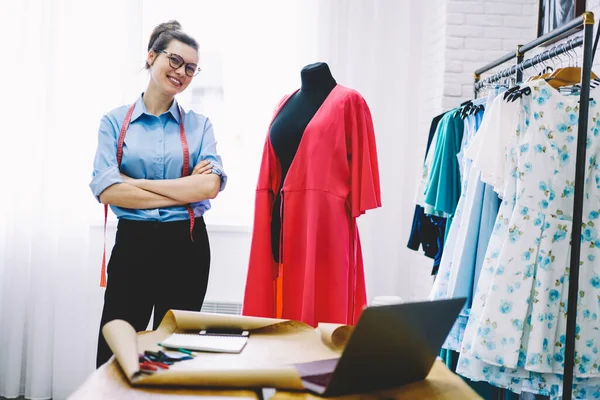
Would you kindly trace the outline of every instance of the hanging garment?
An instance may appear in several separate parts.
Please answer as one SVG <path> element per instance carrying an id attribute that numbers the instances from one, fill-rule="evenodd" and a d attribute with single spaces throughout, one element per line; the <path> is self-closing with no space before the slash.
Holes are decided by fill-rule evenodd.
<path id="1" fill-rule="evenodd" d="M 483 113 L 468 116 L 465 120 L 463 139 L 460 151 L 457 155 L 462 178 L 461 193 L 447 238 L 438 274 L 429 297 L 433 300 L 458 297 L 469 297 L 472 284 L 471 279 L 475 267 L 474 263 L 476 254 L 472 241 L 476 242 L 478 237 L 479 223 L 476 216 L 481 216 L 482 196 L 478 197 L 479 202 L 472 198 L 480 194 L 475 181 L 468 185 L 472 173 L 470 160 L 464 157 L 464 151 L 476 133 Z M 466 315 L 471 304 L 466 304 L 450 332 L 442 348 L 453 350 L 459 350 L 463 331 L 466 324 Z M 457 279 L 461 290 L 454 290 L 457 283 Z M 471 208 L 465 207 L 467 201 L 471 202 Z M 460 268 L 460 274 L 456 273 Z"/>
<path id="2" fill-rule="evenodd" d="M 436 229 L 435 238 L 436 238 L 438 251 L 435 256 L 433 265 L 431 275 L 437 275 L 443 252 L 446 235 L 447 218 L 437 217 L 438 216 L 427 215 L 430 224 Z"/>
<path id="3" fill-rule="evenodd" d="M 460 197 L 460 167 L 456 156 L 459 152 L 464 130 L 464 122 L 460 116 L 455 116 L 455 109 L 445 114 L 438 126 L 438 132 L 431 164 L 426 165 L 427 182 L 425 187 L 423 200 L 425 213 L 428 214 L 447 218 L 446 227 L 446 235 L 451 225 L 453 216 Z"/>
<path id="4" fill-rule="evenodd" d="M 438 250 L 434 258 L 434 265 L 432 269 L 432 275 L 437 274 L 443 253 L 444 245 L 460 195 L 460 172 L 456 156 L 459 152 L 464 128 L 462 119 L 455 115 L 456 108 L 443 115 L 432 138 L 429 151 L 426 157 L 417 191 L 416 204 L 423 207 L 425 216 L 429 218 L 428 222 L 434 229 Z"/>
<path id="5" fill-rule="evenodd" d="M 456 156 L 457 158 L 459 170 L 462 171 L 461 178 L 462 178 L 460 194 L 453 220 L 453 223 L 448 233 L 441 262 L 440 270 L 434 284 L 430 297 L 432 299 L 448 298 L 448 286 L 451 270 L 452 261 L 454 253 L 460 251 L 457 247 L 457 235 L 462 225 L 462 218 L 464 205 L 467 192 L 467 187 L 468 179 L 471 167 L 469 160 L 464 157 L 464 150 L 473 138 L 477 130 L 480 121 L 481 112 L 474 116 L 470 116 L 466 118 L 464 125 L 463 141 L 459 151 Z"/>
<path id="6" fill-rule="evenodd" d="M 355 324 L 366 304 L 366 294 L 361 247 L 355 219 L 369 210 L 381 206 L 380 186 L 376 146 L 371 115 L 367 103 L 359 93 L 337 84 L 306 128 L 296 155 L 281 189 L 281 169 L 267 134 L 256 192 L 255 213 L 248 272 L 242 314 L 265 317 L 280 317 L 304 322 L 313 326 L 320 322 Z M 272 258 L 270 220 L 274 197 L 279 190 L 286 210 L 282 223 L 282 265 L 276 264 Z M 281 315 L 277 315 L 277 297 L 282 301 Z M 286 96 L 279 105 L 276 115 L 290 96 Z"/>
<path id="7" fill-rule="evenodd" d="M 424 208 L 420 204 L 416 204 L 411 230 L 407 247 L 413 250 L 418 251 L 421 246 L 426 257 L 434 259 L 432 274 L 436 274 L 441 260 L 444 243 L 446 219 L 442 217 L 433 216 L 425 214 Z M 437 130 L 438 125 L 444 114 L 440 114 L 432 119 L 425 152 L 425 161 L 426 161 L 432 142 Z"/>
<path id="8" fill-rule="evenodd" d="M 493 224 L 490 228 L 489 220 L 495 221 L 499 205 L 499 199 L 490 186 L 481 182 L 479 171 L 472 168 L 471 160 L 466 157 L 465 163 L 469 166 L 466 176 L 465 194 L 462 198 L 463 202 L 461 212 L 461 223 L 458 229 L 454 252 L 452 253 L 451 270 L 448 289 L 450 297 L 467 297 L 466 307 L 470 309 L 472 293 L 475 285 L 473 278 L 479 273 L 483 260 L 479 257 L 481 263 L 477 262 L 479 254 L 477 250 L 484 246 L 483 253 L 487 247 Z"/>
<path id="9" fill-rule="evenodd" d="M 562 395 L 562 374 L 564 369 L 566 318 L 568 293 L 571 217 L 573 208 L 575 159 L 580 98 L 563 95 L 541 79 L 525 83 L 533 92 L 516 102 L 495 101 L 497 119 L 489 121 L 490 128 L 482 138 L 476 164 L 483 166 L 482 175 L 502 185 L 503 199 L 487 251 L 463 340 L 457 372 L 473 380 L 484 380 L 517 393 L 530 392 L 557 398 Z M 590 106 L 584 191 L 583 221 L 577 325 L 574 396 L 580 400 L 600 397 L 600 242 L 595 225 L 600 216 L 600 172 L 596 157 L 600 152 L 600 106 L 592 99 Z"/>
<path id="10" fill-rule="evenodd" d="M 413 250 L 418 251 L 420 247 L 422 247 L 424 255 L 435 260 L 440 252 L 440 248 L 438 222 L 445 224 L 445 218 L 441 217 L 432 216 L 425 214 L 423 207 L 419 205 L 416 205 L 409 240 L 407 247 Z M 442 239 L 444 235 L 442 232 Z"/>
<path id="11" fill-rule="evenodd" d="M 430 300 L 463 297 L 467 298 L 465 305 L 444 344 L 442 348 L 459 351 L 464 331 L 472 303 L 472 298 L 483 262 L 483 258 L 492 232 L 499 205 L 499 199 L 492 187 L 480 181 L 480 172 L 472 166 L 472 161 L 466 154 L 476 135 L 485 134 L 485 126 L 489 116 L 489 107 L 487 107 L 485 113 L 481 112 L 468 116 L 465 120 L 465 130 L 461 150 L 458 154 L 463 180 L 460 197 L 444 251 L 440 270 L 430 293 Z M 496 91 L 492 91 L 485 103 L 491 106 L 496 95 Z"/>

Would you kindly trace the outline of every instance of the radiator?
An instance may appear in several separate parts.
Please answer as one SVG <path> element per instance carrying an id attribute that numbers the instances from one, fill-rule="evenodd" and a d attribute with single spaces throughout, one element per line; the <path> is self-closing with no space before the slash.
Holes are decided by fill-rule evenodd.
<path id="1" fill-rule="evenodd" d="M 241 315 L 242 305 L 241 303 L 214 302 L 204 302 L 201 311 L 203 312 L 221 314 L 237 315 Z"/>

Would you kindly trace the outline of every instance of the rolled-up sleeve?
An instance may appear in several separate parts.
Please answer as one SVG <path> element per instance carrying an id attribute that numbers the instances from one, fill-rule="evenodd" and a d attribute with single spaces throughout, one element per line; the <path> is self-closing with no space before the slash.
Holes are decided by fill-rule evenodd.
<path id="1" fill-rule="evenodd" d="M 105 189 L 114 184 L 123 182 L 118 166 L 117 159 L 117 130 L 106 115 L 101 118 L 98 136 L 98 143 L 93 165 L 93 172 L 92 179 L 89 185 L 95 198 L 100 202 L 99 196 Z"/>
<path id="2" fill-rule="evenodd" d="M 217 152 L 217 144 L 213 130 L 212 122 L 207 118 L 205 122 L 204 130 L 199 159 L 198 161 L 209 160 L 212 166 L 212 173 L 219 175 L 221 182 L 219 191 L 224 191 L 227 181 L 227 175 L 224 170 L 221 156 Z"/>

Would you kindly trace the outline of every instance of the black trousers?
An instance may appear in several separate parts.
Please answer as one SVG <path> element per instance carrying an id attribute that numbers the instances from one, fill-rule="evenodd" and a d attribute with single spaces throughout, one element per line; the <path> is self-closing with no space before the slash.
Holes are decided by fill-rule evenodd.
<path id="1" fill-rule="evenodd" d="M 156 329 L 169 309 L 200 311 L 204 300 L 208 284 L 210 264 L 210 248 L 204 218 L 196 218 L 193 235 L 194 241 L 190 240 L 189 220 L 173 222 L 155 222 L 119 220 L 116 239 L 107 268 L 108 277 L 98 343 L 97 358 L 97 368 L 107 361 L 113 355 L 102 334 L 102 327 L 108 322 L 115 319 L 121 319 L 130 323 L 138 333 L 146 329 L 154 308 L 153 329 Z"/>

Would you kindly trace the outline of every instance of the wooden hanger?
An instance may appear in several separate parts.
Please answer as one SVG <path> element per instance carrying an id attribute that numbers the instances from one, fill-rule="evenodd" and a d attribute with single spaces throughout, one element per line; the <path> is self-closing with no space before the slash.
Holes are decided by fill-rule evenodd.
<path id="1" fill-rule="evenodd" d="M 548 83 L 555 88 L 577 84 L 581 82 L 581 67 L 566 67 L 564 68 L 560 68 L 554 71 L 547 79 Z M 592 70 L 590 78 L 593 80 L 597 79 L 598 77 Z"/>
<path id="2" fill-rule="evenodd" d="M 581 68 L 576 66 L 569 66 L 562 68 L 558 68 L 547 77 L 547 81 L 552 87 L 557 88 L 564 86 L 569 86 L 581 83 Z M 599 78 L 592 70 L 590 74 L 590 80 L 595 80 Z M 571 58 L 569 51 L 565 53 Z M 570 42 L 564 46 L 571 44 Z M 572 50 L 572 46 L 570 49 Z"/>

